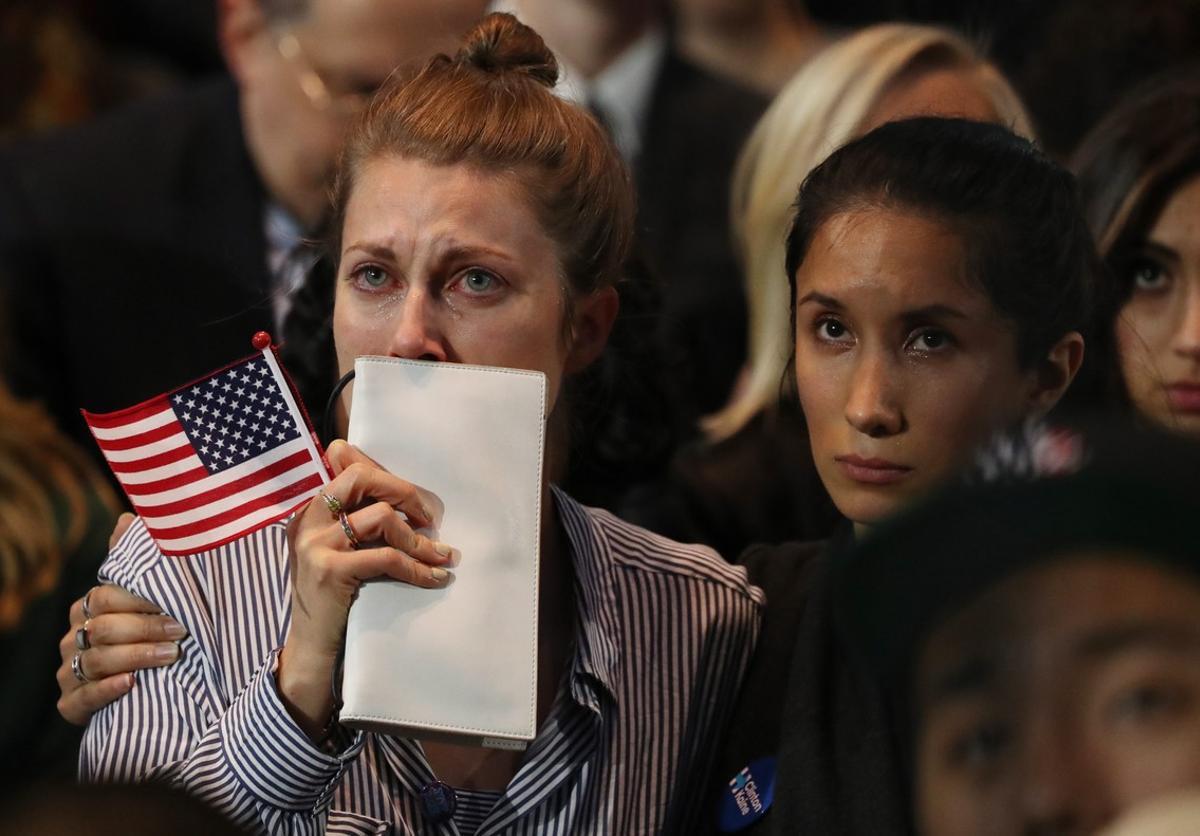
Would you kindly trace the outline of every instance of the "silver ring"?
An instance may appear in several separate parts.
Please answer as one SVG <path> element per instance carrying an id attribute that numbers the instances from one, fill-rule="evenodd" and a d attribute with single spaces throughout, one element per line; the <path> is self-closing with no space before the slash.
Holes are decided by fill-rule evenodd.
<path id="1" fill-rule="evenodd" d="M 81 627 L 76 630 L 75 635 L 75 645 L 78 651 L 88 650 L 91 646 L 90 639 L 90 619 L 87 619 Z"/>
<path id="2" fill-rule="evenodd" d="M 329 510 L 333 519 L 337 520 L 343 509 L 342 503 L 337 498 L 322 491 L 318 495 L 323 499 Z"/>
<path id="3" fill-rule="evenodd" d="M 97 587 L 91 587 L 85 594 L 82 600 L 82 610 L 85 620 L 89 620 L 94 616 L 90 608 L 90 596 Z"/>
<path id="4" fill-rule="evenodd" d="M 354 531 L 345 512 L 339 512 L 338 519 L 343 530 L 352 548 L 357 549 L 360 545 L 360 539 Z"/>
<path id="5" fill-rule="evenodd" d="M 82 655 L 82 651 L 77 651 L 72 658 L 71 667 L 72 673 L 77 680 L 81 683 L 87 683 L 91 682 L 83 670 L 81 661 Z"/>

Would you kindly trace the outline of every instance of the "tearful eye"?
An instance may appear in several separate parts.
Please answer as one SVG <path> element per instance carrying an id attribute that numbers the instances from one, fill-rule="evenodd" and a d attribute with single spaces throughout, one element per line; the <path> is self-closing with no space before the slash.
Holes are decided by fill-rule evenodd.
<path id="1" fill-rule="evenodd" d="M 378 288 L 383 286 L 387 281 L 387 274 L 382 268 L 372 265 L 366 265 L 357 270 L 355 276 L 364 285 L 371 288 Z"/>
<path id="2" fill-rule="evenodd" d="M 491 274 L 482 270 L 475 269 L 465 272 L 462 282 L 464 288 L 473 293 L 485 293 L 494 290 L 497 284 L 497 279 Z"/>

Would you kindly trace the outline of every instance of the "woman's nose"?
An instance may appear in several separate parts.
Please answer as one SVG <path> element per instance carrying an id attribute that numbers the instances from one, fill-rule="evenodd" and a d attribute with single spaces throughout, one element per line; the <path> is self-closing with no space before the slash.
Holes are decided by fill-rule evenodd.
<path id="1" fill-rule="evenodd" d="M 410 359 L 445 361 L 447 357 L 444 335 L 440 328 L 436 302 L 424 290 L 414 289 L 408 293 L 399 307 L 389 349 L 389 356 Z"/>
<path id="2" fill-rule="evenodd" d="M 845 418 L 856 430 L 873 438 L 883 438 L 898 434 L 905 429 L 904 415 L 899 405 L 889 365 L 883 356 L 863 356 L 854 372 L 845 408 Z"/>
<path id="3" fill-rule="evenodd" d="M 1184 307 L 1178 329 L 1175 334 L 1173 341 L 1173 350 L 1179 355 L 1196 362 L 1200 364 L 1200 277 L 1193 277 L 1189 290 L 1183 301 Z"/>

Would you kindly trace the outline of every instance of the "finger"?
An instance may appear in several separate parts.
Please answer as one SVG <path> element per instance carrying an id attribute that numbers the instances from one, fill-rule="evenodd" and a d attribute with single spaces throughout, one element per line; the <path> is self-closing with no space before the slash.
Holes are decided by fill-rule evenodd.
<path id="1" fill-rule="evenodd" d="M 378 502 L 348 515 L 348 521 L 362 543 L 385 543 L 424 563 L 432 565 L 454 564 L 455 552 L 448 544 L 433 540 L 414 531 L 396 510 L 384 502 Z M 344 539 L 345 535 L 338 526 L 334 536 Z"/>
<path id="2" fill-rule="evenodd" d="M 114 548 L 119 539 L 123 536 L 135 519 L 135 515 L 130 512 L 123 512 L 118 518 L 109 539 L 108 545 L 110 550 Z"/>
<path id="3" fill-rule="evenodd" d="M 133 687 L 134 679 L 132 673 L 124 673 L 84 684 L 63 695 L 57 702 L 58 710 L 65 720 L 76 725 L 86 725 L 93 714 L 128 692 Z"/>
<path id="4" fill-rule="evenodd" d="M 384 546 L 359 550 L 351 553 L 348 557 L 342 555 L 345 570 L 350 572 L 359 582 L 384 577 L 421 587 L 433 589 L 445 587 L 453 581 L 453 574 L 441 566 L 430 566 L 396 549 Z"/>
<path id="5" fill-rule="evenodd" d="M 103 584 L 90 589 L 89 606 L 93 616 L 105 613 L 123 612 L 160 613 L 161 607 L 120 587 L 112 584 Z M 82 597 L 72 604 L 70 611 L 70 624 L 75 627 L 81 626 L 85 619 L 82 607 Z"/>
<path id="6" fill-rule="evenodd" d="M 98 680 L 118 674 L 168 665 L 176 661 L 180 654 L 179 645 L 173 642 L 163 642 L 94 647 L 82 652 L 80 664 L 82 671 L 89 680 Z M 59 669 L 58 676 L 60 688 L 64 693 L 68 692 L 66 677 L 75 678 L 67 663 Z"/>
<path id="7" fill-rule="evenodd" d="M 350 463 L 325 487 L 324 492 L 337 498 L 347 510 L 364 504 L 370 501 L 383 501 L 405 514 L 415 528 L 434 525 L 434 512 L 430 509 L 429 493 L 367 461 L 358 460 Z M 329 515 L 329 511 L 323 500 L 318 496 L 309 506 L 310 513 Z"/>
<path id="8" fill-rule="evenodd" d="M 87 626 L 90 644 L 94 647 L 106 645 L 110 646 L 140 643 L 159 643 L 179 640 L 187 636 L 187 630 L 179 622 L 166 615 L 152 615 L 136 613 L 109 613 L 94 617 Z"/>

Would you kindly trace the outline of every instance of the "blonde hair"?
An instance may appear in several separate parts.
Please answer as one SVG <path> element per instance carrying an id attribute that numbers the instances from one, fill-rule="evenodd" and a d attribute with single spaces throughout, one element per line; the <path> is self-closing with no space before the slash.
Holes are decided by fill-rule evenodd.
<path id="1" fill-rule="evenodd" d="M 897 81 L 912 73 L 959 67 L 974 71 L 981 90 L 991 102 L 999 122 L 1027 138 L 1034 136 L 1031 121 L 1014 89 L 966 38 L 938 27 L 902 24 L 882 24 L 869 27 L 826 48 L 802 67 L 776 97 L 751 134 L 740 155 L 733 175 L 731 208 L 733 233 L 743 272 L 749 319 L 748 365 L 741 385 L 725 408 L 701 421 L 709 440 L 717 441 L 735 434 L 757 414 L 778 402 L 790 351 L 791 327 L 785 259 L 785 240 L 798 185 L 828 155 L 858 135 L 870 110 Z"/>
<path id="2" fill-rule="evenodd" d="M 0 384 L 0 634 L 16 626 L 29 603 L 56 586 L 66 560 L 79 549 L 96 525 L 109 525 L 116 517 L 118 506 L 112 491 L 83 452 L 61 435 L 40 405 L 15 401 Z"/>

